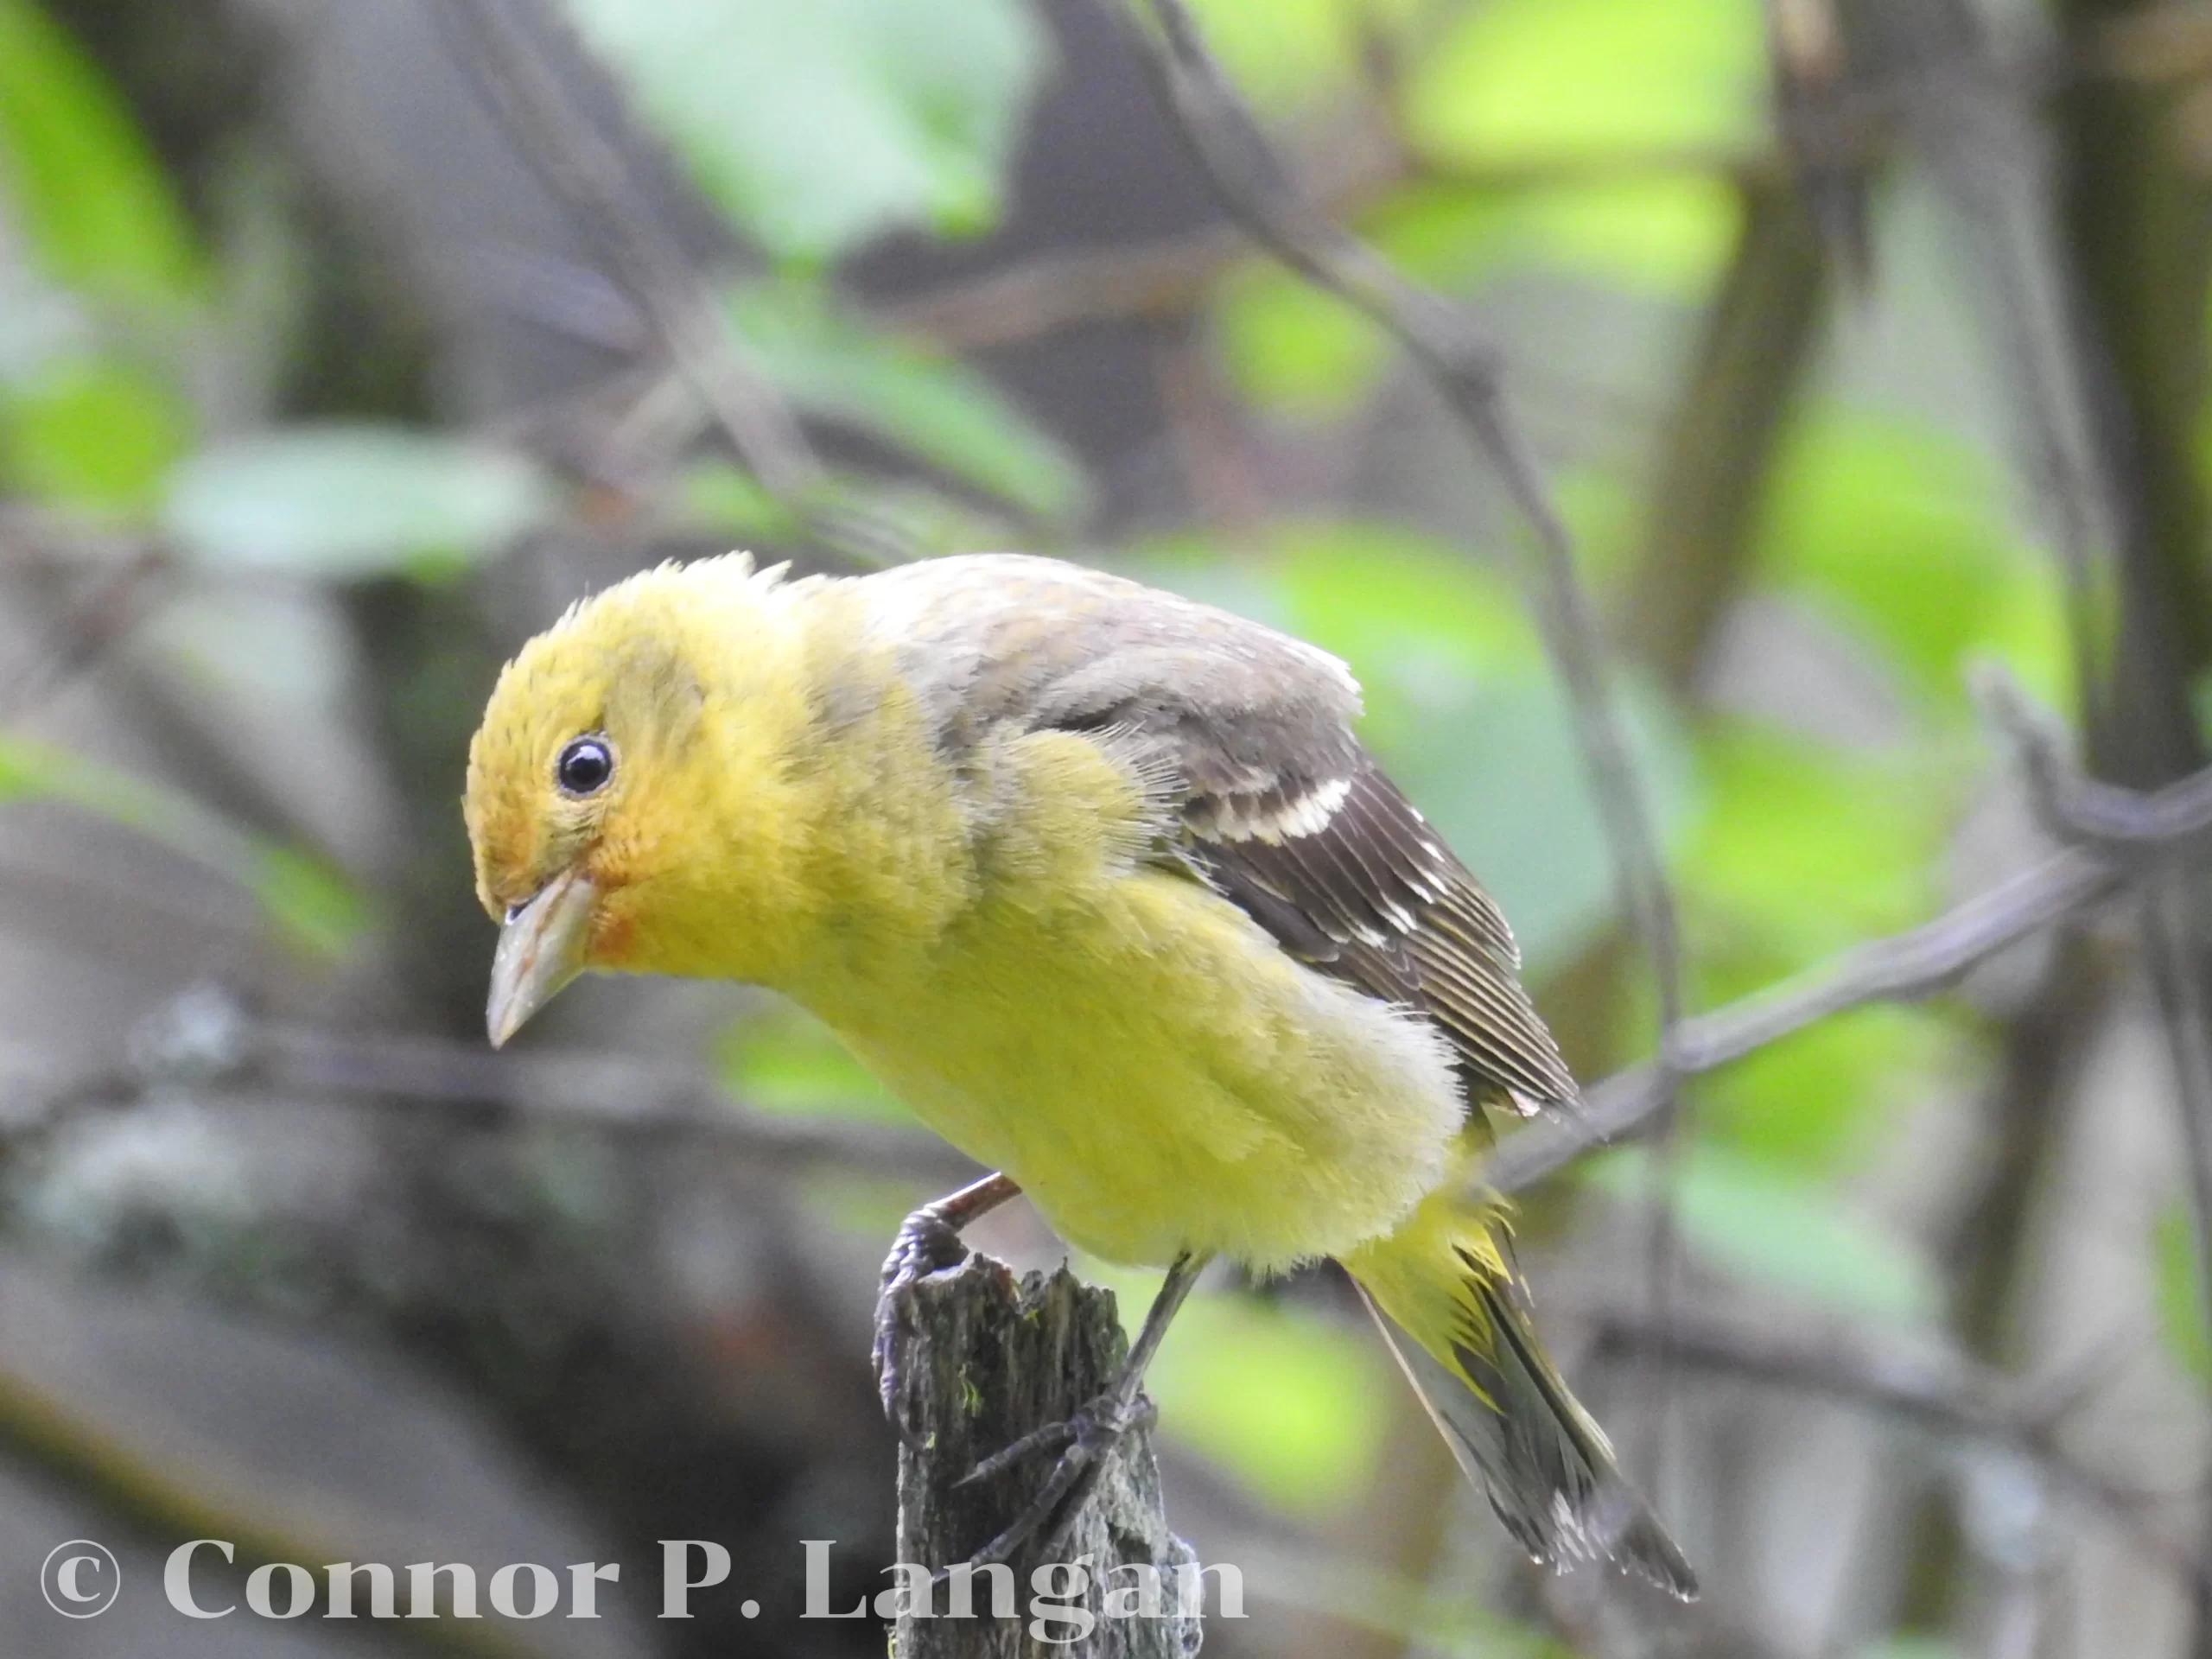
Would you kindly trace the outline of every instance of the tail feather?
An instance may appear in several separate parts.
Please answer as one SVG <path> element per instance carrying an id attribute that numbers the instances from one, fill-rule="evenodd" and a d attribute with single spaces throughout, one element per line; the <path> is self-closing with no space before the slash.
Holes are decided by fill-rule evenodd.
<path id="1" fill-rule="evenodd" d="M 1480 1217 L 1463 1211 L 1450 1217 L 1448 1244 L 1428 1207 L 1397 1236 L 1367 1247 L 1346 1262 L 1396 1358 L 1464 1468 L 1484 1493 L 1504 1526 L 1536 1560 L 1560 1569 L 1586 1563 L 1612 1562 L 1686 1601 L 1697 1596 L 1695 1573 L 1652 1512 L 1622 1475 L 1605 1433 L 1570 1392 L 1536 1339 L 1519 1283 Z"/>

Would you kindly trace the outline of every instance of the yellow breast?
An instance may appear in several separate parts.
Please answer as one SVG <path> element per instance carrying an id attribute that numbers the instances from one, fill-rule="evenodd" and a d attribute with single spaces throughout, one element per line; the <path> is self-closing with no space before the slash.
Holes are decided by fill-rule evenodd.
<path id="1" fill-rule="evenodd" d="M 1183 1249 L 1217 1251 L 1264 1270 L 1345 1250 L 1391 1228 L 1440 1179 L 1462 1110 L 1444 1045 L 1425 1027 L 1294 962 L 1224 900 L 1176 874 L 1140 869 L 1036 904 L 1032 891 L 1001 892 L 977 906 L 931 954 L 852 1002 L 817 1010 L 926 1122 L 980 1161 L 1013 1175 L 1066 1239 L 1109 1261 L 1161 1266 Z"/>

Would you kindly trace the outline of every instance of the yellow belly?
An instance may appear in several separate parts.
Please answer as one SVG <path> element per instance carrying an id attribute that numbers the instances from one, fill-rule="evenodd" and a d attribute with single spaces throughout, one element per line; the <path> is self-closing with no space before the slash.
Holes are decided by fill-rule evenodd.
<path id="1" fill-rule="evenodd" d="M 931 1126 L 973 1157 L 1014 1177 L 1070 1243 L 1111 1261 L 1160 1266 L 1185 1249 L 1218 1252 L 1263 1269 L 1344 1251 L 1390 1230 L 1440 1179 L 1463 1110 L 1444 1044 L 1429 1028 L 1291 960 L 1232 906 L 1191 880 L 1141 870 L 1098 883 L 1076 901 L 1042 909 L 1007 898 L 981 903 L 931 950 L 871 975 L 870 982 L 810 997 L 817 1011 Z"/>

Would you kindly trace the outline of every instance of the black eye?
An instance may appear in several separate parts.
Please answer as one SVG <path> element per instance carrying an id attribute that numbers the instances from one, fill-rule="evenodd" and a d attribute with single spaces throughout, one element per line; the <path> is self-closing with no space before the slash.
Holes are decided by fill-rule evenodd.
<path id="1" fill-rule="evenodd" d="M 601 789 L 611 779 L 614 763 L 611 748 L 602 738 L 588 736 L 574 740 L 562 750 L 556 765 L 556 780 L 562 790 L 571 796 L 588 796 Z"/>

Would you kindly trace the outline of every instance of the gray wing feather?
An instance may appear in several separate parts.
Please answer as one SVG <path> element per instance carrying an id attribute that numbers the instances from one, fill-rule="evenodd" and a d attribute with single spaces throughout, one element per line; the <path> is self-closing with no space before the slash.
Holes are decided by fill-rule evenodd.
<path id="1" fill-rule="evenodd" d="M 1336 658 L 1253 622 L 1103 573 L 1024 555 L 985 555 L 928 562 L 864 578 L 872 614 L 901 652 L 906 677 L 931 711 L 941 745 L 957 757 L 1004 726 L 1105 732 L 1151 743 L 1182 782 L 1180 840 L 1162 858 L 1196 873 L 1300 959 L 1376 996 L 1425 1014 L 1452 1041 L 1475 1095 L 1524 1110 L 1576 1098 L 1574 1082 L 1518 980 L 1519 953 L 1497 906 L 1351 734 L 1360 706 L 1357 684 Z"/>

